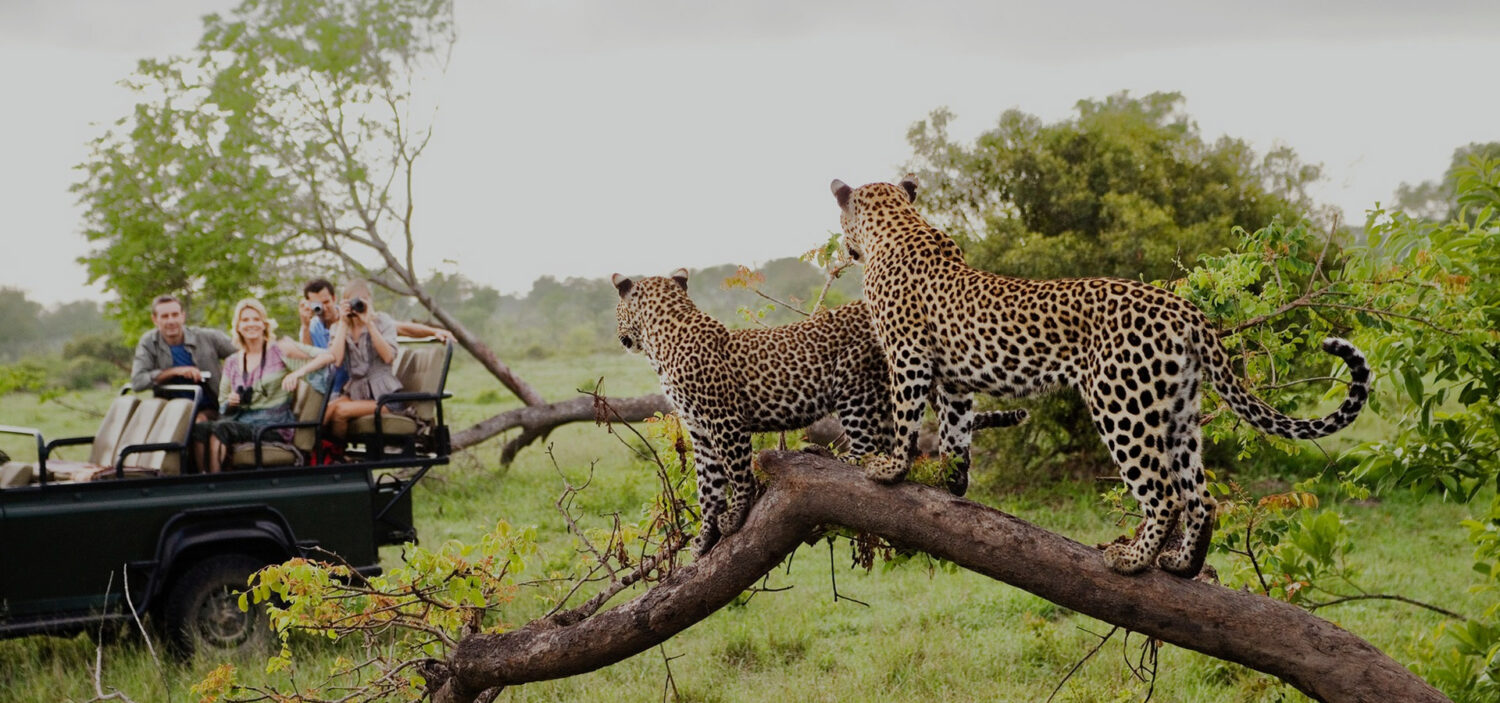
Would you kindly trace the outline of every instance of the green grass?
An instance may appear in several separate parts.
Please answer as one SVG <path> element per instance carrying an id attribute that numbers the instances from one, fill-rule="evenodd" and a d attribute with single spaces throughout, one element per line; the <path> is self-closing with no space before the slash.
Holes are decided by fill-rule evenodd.
<path id="1" fill-rule="evenodd" d="M 502 701 L 661 700 L 669 659 L 673 685 L 683 701 L 761 701 L 1045 700 L 1065 674 L 1110 627 L 973 573 L 931 568 L 920 558 L 893 570 L 851 570 L 849 545 L 820 543 L 800 549 L 787 567 L 772 572 L 766 585 L 790 590 L 756 593 L 747 604 L 728 607 L 655 649 L 591 674 L 511 688 L 500 695 Z M 499 521 L 536 526 L 544 554 L 533 560 L 542 570 L 570 565 L 572 540 L 554 506 L 565 476 L 576 485 L 592 475 L 593 485 L 578 503 L 582 515 L 600 528 L 615 511 L 632 518 L 653 490 L 654 477 L 602 428 L 581 422 L 558 430 L 549 438 L 557 468 L 541 443 L 524 450 L 512 467 L 498 466 L 495 442 L 455 457 L 454 463 L 433 472 L 417 490 L 415 508 L 424 543 L 474 539 Z M 1350 520 L 1356 547 L 1348 561 L 1360 570 L 1359 584 L 1373 592 L 1398 593 L 1466 613 L 1477 613 L 1481 604 L 1470 594 L 1469 547 L 1457 522 L 1470 515 L 1470 507 L 1398 493 L 1373 502 L 1338 506 Z M 0 642 L 0 697 L 18 702 L 92 699 L 93 637 L 82 635 L 71 639 L 36 637 Z M 1065 483 L 1002 494 L 990 488 L 1004 468 L 990 463 L 977 466 L 975 498 L 1084 543 L 1107 541 L 1119 533 L 1097 498 L 1098 484 Z M 1243 701 L 1302 700 L 1300 695 L 1253 672 L 1168 645 L 1161 650 L 1154 701 Z M 155 664 L 138 634 L 128 631 L 103 646 L 103 683 L 139 700 L 197 700 L 187 689 L 220 661 Z M 516 371 L 550 399 L 562 400 L 604 375 L 608 393 L 623 396 L 656 391 L 656 380 L 641 356 L 611 355 L 517 363 Z M 1398 603 L 1365 601 L 1323 609 L 1319 614 L 1364 637 L 1404 664 L 1411 661 L 1410 645 L 1442 621 L 1437 614 Z M 1140 700 L 1147 690 L 1122 664 L 1123 655 L 1138 656 L 1142 638 L 1119 635 L 1078 671 L 1057 696 L 1060 701 Z M 451 375 L 449 415 L 455 429 L 519 403 L 472 364 L 460 364 Z M 22 395 L 0 397 L 0 423 L 42 426 L 50 437 L 91 433 L 97 419 Z M 299 643 L 297 679 L 308 682 L 346 647 Z M 544 613 L 549 605 L 523 596 L 505 610 L 505 620 L 517 624 Z M 102 408 L 111 394 L 101 391 L 67 399 L 70 404 Z M 266 680 L 262 661 L 238 661 L 244 680 Z M 400 558 L 398 548 L 382 552 L 388 564 Z M 834 577 L 838 594 L 869 604 L 835 599 Z"/>

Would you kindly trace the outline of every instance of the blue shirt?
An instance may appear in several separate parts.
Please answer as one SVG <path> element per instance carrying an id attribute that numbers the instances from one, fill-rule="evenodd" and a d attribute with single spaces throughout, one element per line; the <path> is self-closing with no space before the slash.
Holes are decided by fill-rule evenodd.
<path id="1" fill-rule="evenodd" d="M 174 366 L 195 366 L 194 358 L 191 351 L 187 349 L 186 344 L 179 344 L 177 345 L 169 345 L 169 349 Z"/>
<path id="2" fill-rule="evenodd" d="M 314 315 L 309 324 L 309 336 L 312 346 L 323 349 L 328 349 L 331 339 L 331 335 L 329 330 L 322 321 L 321 317 Z"/>
<path id="3" fill-rule="evenodd" d="M 308 325 L 309 339 L 314 347 L 325 349 L 329 347 L 331 340 L 331 332 L 324 323 L 320 316 L 314 315 Z M 335 394 L 340 392 L 348 379 L 347 364 L 343 364 L 334 369 L 329 393 Z"/>

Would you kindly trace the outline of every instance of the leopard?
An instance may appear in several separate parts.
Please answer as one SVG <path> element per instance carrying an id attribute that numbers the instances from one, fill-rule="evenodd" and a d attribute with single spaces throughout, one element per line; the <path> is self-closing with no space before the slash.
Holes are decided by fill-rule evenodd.
<path id="1" fill-rule="evenodd" d="M 928 222 L 916 208 L 917 180 L 910 174 L 897 183 L 874 183 L 855 188 L 835 179 L 830 186 L 839 207 L 843 249 L 864 269 L 863 293 L 890 369 L 896 431 L 893 454 L 866 457 L 866 476 L 892 484 L 905 478 L 924 405 L 931 397 L 940 420 L 959 420 L 963 407 L 954 400 L 976 391 L 1004 398 L 1022 398 L 1069 386 L 1081 395 L 1097 431 L 1144 518 L 1134 537 L 1125 536 L 1104 548 L 1105 564 L 1120 574 L 1136 574 L 1153 565 L 1186 578 L 1201 572 L 1214 528 L 1215 502 L 1204 480 L 1201 393 L 1205 375 L 1232 411 L 1259 431 L 1284 438 L 1312 439 L 1329 435 L 1354 422 L 1368 398 L 1371 372 L 1363 354 L 1349 341 L 1334 336 L 1322 340 L 1322 350 L 1342 360 L 1350 372 L 1345 395 L 1337 409 L 1318 419 L 1296 419 L 1283 414 L 1244 388 L 1210 318 L 1184 297 L 1145 282 L 1103 277 L 1032 279 L 1009 276 L 970 267 L 955 240 Z"/>
<path id="2" fill-rule="evenodd" d="M 695 556 L 704 556 L 722 537 L 739 531 L 759 491 L 752 472 L 751 433 L 799 430 L 830 414 L 836 416 L 848 437 L 850 449 L 840 458 L 856 464 L 862 456 L 892 452 L 894 416 L 885 357 L 875 337 L 868 309 L 861 300 L 813 313 L 805 320 L 773 327 L 732 329 L 700 310 L 688 294 L 688 271 L 680 268 L 666 277 L 646 277 L 636 280 L 615 273 L 611 278 L 620 298 L 616 305 L 619 340 L 626 351 L 644 355 L 657 373 L 664 394 L 675 408 L 692 441 L 702 523 L 692 545 Z M 969 462 L 969 432 L 977 428 L 1013 426 L 1026 420 L 1026 411 L 1008 410 L 980 414 L 966 427 L 951 426 L 940 438 L 940 450 L 956 466 Z"/>

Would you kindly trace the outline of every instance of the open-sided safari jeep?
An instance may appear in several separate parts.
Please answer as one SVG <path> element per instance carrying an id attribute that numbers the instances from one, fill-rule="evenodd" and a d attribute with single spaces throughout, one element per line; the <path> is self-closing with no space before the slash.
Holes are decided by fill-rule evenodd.
<path id="1" fill-rule="evenodd" d="M 143 617 L 184 653 L 198 649 L 239 650 L 265 641 L 269 631 L 260 610 L 240 611 L 237 593 L 255 569 L 295 557 L 328 560 L 331 552 L 364 576 L 381 573 L 378 547 L 415 540 L 412 489 L 430 467 L 448 463 L 449 442 L 441 405 L 451 350 L 443 343 L 400 341 L 397 371 L 404 390 L 378 402 L 406 402 L 406 412 L 386 412 L 357 431 L 343 462 L 332 462 L 321 452 L 322 417 L 328 401 L 321 389 L 303 382 L 294 399 L 295 432 L 290 446 L 277 444 L 269 427 L 253 443 L 233 448 L 232 469 L 218 474 L 193 473 L 189 440 L 197 398 L 119 397 L 112 401 L 94 436 L 47 441 L 39 429 L 0 426 L 0 432 L 35 438 L 36 460 L 7 461 L 0 473 L 0 638 L 43 633 L 68 634 L 109 622 L 126 624 Z M 59 452 L 89 444 L 87 460 L 64 460 Z"/>

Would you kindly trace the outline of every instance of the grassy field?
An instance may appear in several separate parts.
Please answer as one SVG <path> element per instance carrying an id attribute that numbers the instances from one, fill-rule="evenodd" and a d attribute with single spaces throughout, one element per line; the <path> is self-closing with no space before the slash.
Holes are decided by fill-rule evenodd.
<path id="1" fill-rule="evenodd" d="M 663 646 L 593 674 L 508 689 L 499 701 L 662 700 L 669 682 L 683 701 L 764 701 L 1044 700 L 1109 626 L 975 574 L 927 568 L 917 560 L 895 570 L 851 570 L 848 544 L 804 546 L 767 584 L 785 591 L 758 593 L 746 604 L 727 607 Z M 1360 570 L 1359 584 L 1373 592 L 1397 593 L 1466 613 L 1480 608 L 1468 593 L 1470 547 L 1457 523 L 1471 512 L 1466 506 L 1396 494 L 1379 501 L 1340 504 L 1357 546 L 1347 559 Z M 477 537 L 500 520 L 537 527 L 545 568 L 567 568 L 573 542 L 553 505 L 563 481 L 541 445 L 526 449 L 511 467 L 499 467 L 494 446 L 457 457 L 423 482 L 416 495 L 417 523 L 425 543 Z M 559 469 L 575 484 L 587 478 L 593 463 L 593 484 L 579 504 L 601 528 L 613 512 L 634 516 L 653 491 L 653 476 L 602 428 L 581 424 L 562 428 L 549 439 Z M 0 642 L 0 699 L 20 701 L 88 700 L 94 696 L 91 673 L 97 646 L 89 635 L 68 639 L 37 637 Z M 1083 542 L 1105 541 L 1119 534 L 1097 498 L 1098 485 L 1067 483 L 1001 494 L 989 486 L 1006 467 L 996 457 L 980 457 L 976 465 L 976 499 Z M 1254 701 L 1305 700 L 1298 693 L 1254 672 L 1170 646 L 1161 649 L 1153 701 Z M 197 700 L 188 688 L 220 661 L 156 664 L 138 634 L 128 633 L 102 646 L 103 687 L 120 689 L 134 700 Z M 656 381 L 642 358 L 614 355 L 517 363 L 515 369 L 551 399 L 562 399 L 603 376 L 608 393 L 623 396 L 655 391 Z M 1434 613 L 1397 603 L 1364 600 L 1319 611 L 1404 663 L 1410 663 L 1412 643 L 1442 621 Z M 1059 701 L 1141 700 L 1148 691 L 1122 662 L 1138 655 L 1142 638 L 1117 636 L 1056 694 Z M 98 419 L 23 395 L 0 397 L 0 424 L 41 426 L 50 437 L 91 433 Z M 475 367 L 459 366 L 448 386 L 457 396 L 448 409 L 456 429 L 517 403 Z M 330 644 L 302 644 L 298 679 L 306 680 L 345 649 Z M 521 597 L 505 615 L 518 624 L 547 611 L 549 604 Z M 103 391 L 66 399 L 70 405 L 103 409 L 110 395 Z M 245 680 L 263 680 L 261 661 L 239 662 Z M 28 456 L 24 442 L 0 445 L 18 457 Z M 838 593 L 869 605 L 834 599 L 834 579 Z M 400 558 L 398 549 L 387 550 L 387 563 Z"/>

